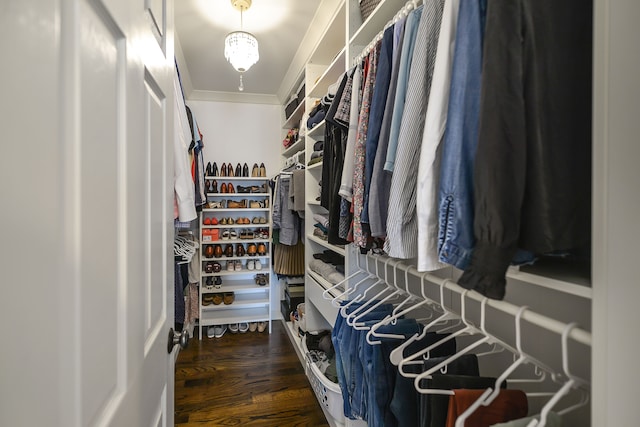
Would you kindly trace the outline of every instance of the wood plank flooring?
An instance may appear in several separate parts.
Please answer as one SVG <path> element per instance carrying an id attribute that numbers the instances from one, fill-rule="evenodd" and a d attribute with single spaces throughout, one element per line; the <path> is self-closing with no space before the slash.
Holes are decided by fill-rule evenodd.
<path id="1" fill-rule="evenodd" d="M 281 321 L 274 321 L 272 333 L 248 332 L 244 334 L 231 334 L 227 331 L 223 337 L 200 340 L 194 337 L 186 350 L 180 351 L 175 368 L 175 425 L 179 427 L 196 426 L 297 427 L 322 427 L 329 426 Z"/>

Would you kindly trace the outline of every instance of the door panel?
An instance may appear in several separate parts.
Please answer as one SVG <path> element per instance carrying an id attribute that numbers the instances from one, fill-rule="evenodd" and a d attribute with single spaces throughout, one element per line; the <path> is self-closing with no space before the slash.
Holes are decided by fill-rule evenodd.
<path id="1" fill-rule="evenodd" d="M 166 304 L 167 296 L 166 287 L 162 285 L 165 274 L 164 256 L 166 248 L 163 244 L 165 237 L 163 233 L 158 232 L 163 230 L 162 217 L 157 213 L 163 213 L 164 195 L 163 187 L 164 155 L 166 151 L 166 97 L 152 77 L 148 70 L 145 70 L 145 141 L 147 165 L 147 189 L 147 220 L 146 231 L 148 235 L 146 253 L 147 253 L 148 279 L 146 285 L 146 297 L 145 301 L 146 323 L 147 329 L 145 335 L 146 342 L 145 349 L 145 357 L 147 353 L 149 341 L 156 339 L 158 334 L 167 334 L 163 327 L 166 322 Z"/>
<path id="2" fill-rule="evenodd" d="M 173 424 L 173 366 L 176 351 L 167 353 L 168 331 L 173 325 L 173 109 L 173 10 L 171 1 L 119 0 L 6 0 L 0 6 L 0 44 L 8 59 L 2 68 L 4 97 L 0 97 L 3 137 L 0 147 L 0 173 L 3 179 L 3 236 L 7 249 L 2 257 L 3 279 L 7 292 L 0 301 L 7 346 L 0 354 L 0 426 L 169 426 Z M 150 10 L 159 24 L 150 26 Z"/>
<path id="3" fill-rule="evenodd" d="M 126 275 L 126 217 L 121 215 L 121 208 L 125 204 L 124 149 L 124 124 L 119 114 L 126 111 L 123 89 L 126 65 L 124 38 L 109 14 L 95 2 L 81 2 L 79 10 L 80 29 L 79 50 L 79 84 L 80 104 L 78 157 L 80 165 L 78 204 L 80 271 L 80 316 L 78 320 L 81 327 L 79 340 L 81 348 L 80 366 L 81 388 L 92 392 L 81 394 L 82 423 L 87 426 L 100 417 L 101 413 L 117 400 L 126 387 L 124 383 L 126 367 L 122 353 L 126 348 L 126 341 L 118 327 L 118 318 L 126 313 L 125 300 L 120 297 Z"/>

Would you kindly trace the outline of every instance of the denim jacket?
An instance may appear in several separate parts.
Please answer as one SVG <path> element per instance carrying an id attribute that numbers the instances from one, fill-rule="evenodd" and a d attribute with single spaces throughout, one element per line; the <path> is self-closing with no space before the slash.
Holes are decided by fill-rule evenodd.
<path id="1" fill-rule="evenodd" d="M 473 231 L 474 212 L 473 177 L 473 169 L 478 135 L 483 41 L 486 0 L 473 0 L 460 3 L 451 81 L 447 119 L 441 163 L 438 201 L 439 205 L 439 232 L 438 241 L 440 261 L 465 269 L 470 261 L 475 242 Z"/>

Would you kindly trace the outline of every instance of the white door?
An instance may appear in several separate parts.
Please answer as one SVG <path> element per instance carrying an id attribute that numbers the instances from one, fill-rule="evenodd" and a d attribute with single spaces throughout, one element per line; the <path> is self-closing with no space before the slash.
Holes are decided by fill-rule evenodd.
<path id="1" fill-rule="evenodd" d="M 173 176 L 172 172 L 173 102 L 173 12 L 171 0 L 3 0 L 0 4 L 0 46 L 3 57 L 0 72 L 2 91 L 0 98 L 0 156 L 2 245 L 0 263 L 3 272 L 0 308 L 4 342 L 0 357 L 0 426 L 173 426 L 173 357 L 167 351 L 168 332 L 173 323 Z"/>

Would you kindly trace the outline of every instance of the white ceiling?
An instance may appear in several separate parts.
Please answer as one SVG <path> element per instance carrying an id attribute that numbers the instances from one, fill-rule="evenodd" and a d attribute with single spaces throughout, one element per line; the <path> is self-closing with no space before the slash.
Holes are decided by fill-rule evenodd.
<path id="1" fill-rule="evenodd" d="M 183 80 L 188 79 L 187 89 L 203 93 L 208 92 L 214 97 L 218 94 L 236 96 L 256 94 L 275 96 L 278 92 L 292 60 L 321 2 L 320 0 L 254 0 L 251 8 L 243 13 L 243 30 L 250 32 L 257 38 L 259 45 L 260 61 L 244 73 L 244 92 L 238 92 L 239 75 L 224 58 L 224 38 L 230 31 L 240 30 L 240 13 L 232 7 L 230 0 L 177 0 L 175 4 L 175 19 L 176 33 L 185 63 L 180 70 Z"/>

